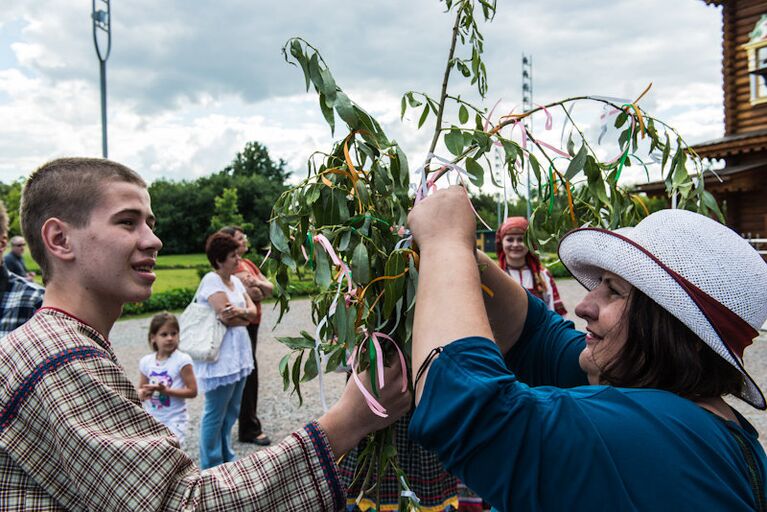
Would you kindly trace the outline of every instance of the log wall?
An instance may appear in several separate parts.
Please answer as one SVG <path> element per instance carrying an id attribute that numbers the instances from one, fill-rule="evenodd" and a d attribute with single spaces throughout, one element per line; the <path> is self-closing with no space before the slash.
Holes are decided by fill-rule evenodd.
<path id="1" fill-rule="evenodd" d="M 767 103 L 752 105 L 750 101 L 751 95 L 747 52 L 742 46 L 749 41 L 749 34 L 763 14 L 767 14 L 767 0 L 732 0 L 722 2 L 723 32 L 723 61 L 725 124 L 725 135 L 743 134 L 767 129 Z"/>

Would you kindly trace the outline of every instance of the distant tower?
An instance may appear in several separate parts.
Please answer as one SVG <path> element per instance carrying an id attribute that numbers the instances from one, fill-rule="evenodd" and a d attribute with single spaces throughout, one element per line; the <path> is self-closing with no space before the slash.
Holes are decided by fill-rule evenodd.
<path id="1" fill-rule="evenodd" d="M 107 139 L 107 122 L 106 99 L 106 61 L 108 60 L 111 50 L 111 15 L 110 0 L 92 0 L 92 6 L 93 38 L 96 51 L 100 64 L 101 113 L 102 129 L 102 154 L 103 158 L 108 158 Z M 97 9 L 97 1 L 103 4 L 103 8 Z"/>
<path id="2" fill-rule="evenodd" d="M 504 159 L 501 148 L 495 146 L 494 153 L 494 168 L 493 172 L 496 173 L 496 181 L 500 181 L 504 184 L 503 189 L 503 196 L 499 193 L 496 194 L 497 201 L 497 227 L 500 228 L 508 213 L 508 197 L 506 183 L 507 178 L 506 173 L 507 172 L 503 161 Z M 503 200 L 503 208 L 500 206 Z"/>
<path id="3" fill-rule="evenodd" d="M 533 78 L 532 67 L 533 65 L 532 56 L 522 54 L 522 107 L 523 113 L 532 110 L 533 106 Z M 527 218 L 531 218 L 531 189 L 530 168 L 529 159 L 526 160 L 527 172 Z M 524 125 L 531 133 L 533 129 L 532 118 L 525 118 Z M 527 149 L 526 144 L 523 149 Z"/>

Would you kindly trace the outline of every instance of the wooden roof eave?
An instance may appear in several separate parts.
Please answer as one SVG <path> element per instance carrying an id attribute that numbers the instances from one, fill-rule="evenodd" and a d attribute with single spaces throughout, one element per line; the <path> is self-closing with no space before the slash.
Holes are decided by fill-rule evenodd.
<path id="1" fill-rule="evenodd" d="M 767 151 L 767 130 L 762 130 L 749 134 L 741 134 L 734 136 L 728 136 L 692 146 L 701 158 L 714 158 L 718 159 L 741 154 L 756 152 Z"/>
<path id="2" fill-rule="evenodd" d="M 723 169 L 705 171 L 703 175 L 705 185 L 707 189 L 717 189 L 728 188 L 728 186 L 737 186 L 738 182 L 742 187 L 742 177 L 750 175 L 754 177 L 754 173 L 760 173 L 767 170 L 767 163 L 763 162 L 729 166 Z M 643 192 L 650 196 L 664 195 L 666 193 L 664 180 L 642 183 L 634 185 L 634 191 L 641 193 Z"/>

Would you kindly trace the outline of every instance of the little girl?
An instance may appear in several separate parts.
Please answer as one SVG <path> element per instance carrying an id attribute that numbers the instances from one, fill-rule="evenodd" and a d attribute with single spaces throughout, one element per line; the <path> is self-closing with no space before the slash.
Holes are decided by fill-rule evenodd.
<path id="1" fill-rule="evenodd" d="M 190 355 L 177 350 L 179 339 L 179 325 L 175 315 L 164 312 L 154 316 L 150 323 L 148 341 L 154 353 L 144 356 L 139 362 L 140 378 L 138 396 L 144 403 L 145 410 L 170 429 L 178 439 L 183 448 L 188 418 L 185 399 L 197 397 L 197 384 Z"/>

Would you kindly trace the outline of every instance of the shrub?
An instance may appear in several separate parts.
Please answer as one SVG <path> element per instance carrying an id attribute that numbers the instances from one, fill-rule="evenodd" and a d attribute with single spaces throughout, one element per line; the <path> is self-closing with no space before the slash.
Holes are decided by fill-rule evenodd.
<path id="1" fill-rule="evenodd" d="M 123 308 L 123 315 L 135 315 L 148 313 L 158 311 L 183 309 L 193 300 L 196 289 L 192 288 L 179 288 L 161 292 L 154 293 L 150 298 L 142 302 L 126 304 Z"/>
<path id="2" fill-rule="evenodd" d="M 568 278 L 573 277 L 566 268 L 558 258 L 557 258 L 543 264 L 549 271 L 554 278 Z"/>
<path id="3" fill-rule="evenodd" d="M 287 292 L 293 297 L 306 296 L 318 293 L 319 289 L 314 281 L 291 281 L 287 286 Z"/>

